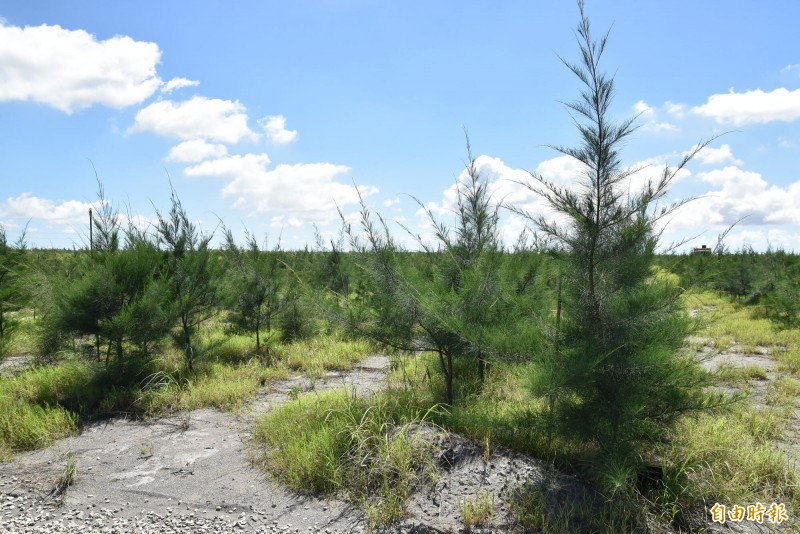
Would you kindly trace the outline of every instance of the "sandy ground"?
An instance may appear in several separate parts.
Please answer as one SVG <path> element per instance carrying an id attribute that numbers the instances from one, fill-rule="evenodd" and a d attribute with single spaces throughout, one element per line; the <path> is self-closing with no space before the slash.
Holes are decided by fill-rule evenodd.
<path id="1" fill-rule="evenodd" d="M 375 355 L 347 373 L 332 373 L 313 382 L 300 376 L 262 388 L 250 407 L 235 414 L 206 409 L 151 421 L 112 419 L 89 424 L 82 432 L 42 450 L 16 455 L 12 461 L 0 464 L 0 533 L 4 523 L 30 526 L 9 532 L 360 532 L 368 530 L 361 513 L 343 501 L 298 496 L 270 480 L 248 461 L 249 428 L 256 416 L 289 400 L 294 393 L 348 387 L 363 395 L 382 389 L 390 363 L 387 356 Z M 491 523 L 472 532 L 509 532 L 511 519 L 505 499 L 511 489 L 526 482 L 545 485 L 554 497 L 566 502 L 587 494 L 587 487 L 574 478 L 554 472 L 544 462 L 499 447 L 487 456 L 481 444 L 458 436 L 444 434 L 437 444 L 443 473 L 433 488 L 412 496 L 406 521 L 387 529 L 394 532 L 431 533 L 462 532 L 462 503 L 485 495 L 496 504 Z M 762 402 L 769 383 L 776 378 L 775 363 L 768 351 L 748 355 L 734 347 L 719 354 L 706 349 L 698 355 L 710 371 L 725 365 L 760 365 L 766 370 L 768 379 L 749 381 L 752 402 Z M 76 483 L 67 490 L 60 505 L 47 497 L 65 464 L 68 451 L 74 452 L 78 463 Z M 710 529 L 716 532 L 769 532 L 767 525 L 744 523 Z M 798 412 L 783 445 L 797 459 L 800 416 Z M 46 530 L 34 530 L 44 524 Z"/>
<path id="2" fill-rule="evenodd" d="M 359 532 L 368 530 L 361 512 L 339 499 L 327 500 L 296 495 L 267 478 L 248 461 L 249 427 L 256 416 L 290 399 L 290 392 L 310 392 L 345 387 L 367 395 L 382 388 L 390 362 L 386 356 L 371 356 L 349 373 L 333 373 L 313 383 L 303 376 L 264 387 L 246 410 L 234 414 L 205 409 L 152 421 L 112 419 L 88 425 L 80 434 L 60 441 L 46 449 L 18 455 L 10 462 L 0 465 L 0 520 L 18 519 L 14 524 L 48 525 L 48 532 L 124 532 L 128 530 L 147 532 L 215 531 L 238 532 Z M 434 442 L 443 472 L 433 488 L 413 495 L 406 520 L 385 530 L 394 532 L 435 533 L 463 531 L 462 503 L 484 495 L 496 504 L 492 522 L 472 532 L 508 532 L 511 517 L 504 499 L 512 488 L 526 482 L 545 485 L 566 498 L 584 491 L 581 482 L 551 470 L 546 463 L 509 450 L 498 449 L 489 454 L 475 441 L 443 433 Z M 64 467 L 69 450 L 77 456 L 77 481 L 68 489 L 60 506 L 47 496 Z"/>
<path id="3" fill-rule="evenodd" d="M 65 517 L 77 511 L 111 511 L 117 518 L 133 518 L 152 512 L 159 514 L 194 514 L 206 518 L 218 516 L 230 519 L 246 514 L 241 531 L 252 531 L 265 525 L 273 525 L 306 531 L 327 528 L 334 532 L 353 532 L 361 530 L 360 515 L 343 502 L 300 497 L 289 492 L 268 479 L 248 462 L 246 423 L 257 414 L 288 399 L 288 392 L 294 387 L 310 389 L 308 379 L 298 377 L 275 385 L 262 393 L 248 412 L 236 415 L 209 409 L 196 410 L 182 416 L 161 419 L 151 422 L 113 419 L 91 424 L 78 435 L 60 441 L 46 449 L 18 455 L 11 462 L 0 464 L 0 493 L 25 492 L 40 497 L 47 495 L 65 465 L 68 450 L 76 455 L 78 466 L 77 482 L 67 491 L 63 507 L 57 512 Z M 389 361 L 384 356 L 373 356 L 347 374 L 330 373 L 326 378 L 315 382 L 315 390 L 348 387 L 364 394 L 380 387 Z M 2 509 L 3 516 L 26 512 L 19 509 Z"/>

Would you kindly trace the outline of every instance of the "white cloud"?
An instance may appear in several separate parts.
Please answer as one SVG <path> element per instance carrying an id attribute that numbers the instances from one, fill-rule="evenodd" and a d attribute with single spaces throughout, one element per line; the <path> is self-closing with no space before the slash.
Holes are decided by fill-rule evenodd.
<path id="1" fill-rule="evenodd" d="M 725 244 L 729 250 L 741 250 L 745 246 L 749 246 L 756 250 L 765 250 L 770 246 L 773 250 L 782 249 L 788 251 L 799 251 L 798 244 L 800 241 L 800 233 L 794 232 L 787 229 L 777 228 L 773 228 L 766 230 L 748 230 L 734 231 L 726 237 Z"/>
<path id="2" fill-rule="evenodd" d="M 522 184 L 535 182 L 529 172 L 522 169 L 515 169 L 505 164 L 502 159 L 481 154 L 475 161 L 476 168 L 487 184 L 488 191 L 494 203 L 500 203 L 526 211 L 533 216 L 544 215 L 556 217 L 541 197 Z M 561 185 L 573 183 L 582 171 L 582 165 L 576 160 L 568 156 L 560 156 L 540 163 L 535 172 L 548 180 Z M 458 184 L 468 179 L 467 171 L 463 170 L 454 183 L 444 191 L 441 201 L 425 203 L 425 208 L 446 222 L 455 215 L 457 207 Z M 499 229 L 503 240 L 507 245 L 515 242 L 520 232 L 525 226 L 525 221 L 519 216 L 506 214 L 502 217 Z M 422 208 L 415 213 L 419 218 L 419 227 L 425 233 L 431 227 L 429 218 Z"/>
<path id="3" fill-rule="evenodd" d="M 197 86 L 201 83 L 196 80 L 191 80 L 184 78 L 180 77 L 176 77 L 171 79 L 162 86 L 161 91 L 163 93 L 169 93 L 180 88 Z"/>
<path id="4" fill-rule="evenodd" d="M 399 197 L 395 197 L 394 199 L 388 199 L 383 202 L 384 207 L 392 207 L 397 205 L 401 202 L 400 201 Z"/>
<path id="5" fill-rule="evenodd" d="M 287 144 L 296 141 L 298 137 L 298 132 L 295 130 L 286 130 L 286 118 L 281 115 L 276 116 L 268 116 L 258 121 L 259 123 L 264 129 L 270 141 L 276 144 Z"/>
<path id="6" fill-rule="evenodd" d="M 636 113 L 643 117 L 648 118 L 655 116 L 655 110 L 647 104 L 642 99 L 634 104 L 633 108 Z"/>
<path id="7" fill-rule="evenodd" d="M 642 126 L 643 131 L 659 133 L 661 132 L 678 131 L 679 129 L 676 125 L 666 122 L 662 122 L 650 121 Z"/>
<path id="8" fill-rule="evenodd" d="M 88 209 L 97 208 L 95 204 L 71 200 L 57 203 L 52 200 L 34 196 L 29 193 L 24 193 L 15 198 L 9 197 L 4 205 L 0 205 L 0 215 L 6 217 L 22 218 L 55 222 L 74 222 L 88 219 Z"/>
<path id="9" fill-rule="evenodd" d="M 735 166 L 727 166 L 723 168 L 696 174 L 699 180 L 716 187 L 706 194 L 684 206 L 676 216 L 673 224 L 675 228 L 694 229 L 708 228 L 710 226 L 729 225 L 743 218 L 741 225 L 800 225 L 800 210 L 796 209 L 800 202 L 800 181 L 783 187 L 771 185 L 758 172 L 746 171 Z"/>
<path id="10" fill-rule="evenodd" d="M 720 164 L 729 162 L 740 166 L 743 162 L 735 158 L 732 152 L 731 147 L 727 144 L 723 144 L 718 148 L 706 147 L 699 151 L 695 156 L 698 161 L 704 164 Z"/>
<path id="11" fill-rule="evenodd" d="M 670 101 L 665 101 L 664 107 L 668 114 L 680 119 L 684 117 L 686 110 L 686 106 L 681 104 L 677 104 Z"/>
<path id="12" fill-rule="evenodd" d="M 790 64 L 781 69 L 780 73 L 783 74 L 792 74 L 796 73 L 800 74 L 800 64 Z"/>
<path id="13" fill-rule="evenodd" d="M 252 154 L 236 155 L 203 162 L 188 168 L 184 171 L 187 176 L 208 176 L 230 179 L 222 190 L 223 197 L 234 199 L 234 207 L 241 209 L 251 209 L 258 213 L 277 212 L 272 224 L 286 224 L 290 226 L 312 222 L 323 224 L 338 218 L 336 205 L 342 207 L 359 202 L 355 187 L 335 180 L 341 175 L 350 171 L 349 167 L 330 163 L 292 164 L 282 164 L 272 169 L 267 169 L 270 162 L 267 154 Z M 372 186 L 358 186 L 363 196 L 374 194 L 379 190 Z"/>
<path id="14" fill-rule="evenodd" d="M 245 106 L 237 101 L 207 98 L 202 96 L 195 96 L 189 100 L 178 102 L 167 100 L 157 101 L 142 109 L 137 113 L 134 124 L 128 131 L 135 132 L 149 131 L 161 135 L 185 140 L 200 139 L 211 140 L 226 143 L 236 143 L 244 139 L 258 140 L 260 136 L 251 130 L 247 124 L 248 119 Z"/>
<path id="15" fill-rule="evenodd" d="M 569 223 L 563 214 L 554 212 L 544 199 L 523 184 L 537 184 L 528 171 L 509 167 L 500 159 L 481 154 L 476 160 L 476 167 L 482 178 L 487 181 L 488 191 L 494 201 L 526 212 L 534 217 L 543 216 L 562 224 Z M 533 173 L 558 186 L 577 187 L 585 181 L 586 167 L 577 160 L 569 156 L 564 155 L 542 161 Z M 618 186 L 622 193 L 636 193 L 649 181 L 655 181 L 661 178 L 669 156 L 661 156 L 635 163 L 629 169 L 639 169 Z M 456 183 L 444 190 L 441 201 L 425 203 L 425 207 L 437 217 L 448 223 L 448 217 L 453 218 L 457 208 L 457 184 L 469 178 L 465 170 L 461 172 Z M 500 229 L 504 242 L 508 245 L 515 243 L 519 233 L 532 223 L 517 215 L 505 213 L 501 219 Z M 419 227 L 425 229 L 431 227 L 427 215 L 422 208 L 415 213 L 419 218 Z M 683 169 L 674 177 L 673 184 L 685 179 L 692 174 L 687 169 Z"/>
<path id="16" fill-rule="evenodd" d="M 780 121 L 788 122 L 800 119 L 800 89 L 790 91 L 785 88 L 779 88 L 769 92 L 759 89 L 742 93 L 737 93 L 732 90 L 727 94 L 716 94 L 709 97 L 706 104 L 692 108 L 693 113 L 713 118 L 719 123 L 739 126 L 747 124 Z"/>
<path id="17" fill-rule="evenodd" d="M 287 227 L 292 228 L 300 228 L 305 224 L 301 220 L 296 217 L 287 217 L 282 215 L 272 217 L 270 222 L 270 226 L 274 228 L 283 228 Z"/>
<path id="18" fill-rule="evenodd" d="M 541 162 L 534 171 L 545 179 L 561 185 L 566 185 L 574 183 L 581 177 L 585 175 L 587 167 L 571 156 L 563 155 Z"/>
<path id="19" fill-rule="evenodd" d="M 166 159 L 168 161 L 190 163 L 196 163 L 211 158 L 219 158 L 227 155 L 228 151 L 226 146 L 221 144 L 211 144 L 201 139 L 195 139 L 193 140 L 185 141 L 172 148 Z"/>
<path id="20" fill-rule="evenodd" d="M 778 139 L 778 147 L 786 149 L 793 149 L 797 146 L 796 142 L 792 139 L 781 135 Z"/>
<path id="21" fill-rule="evenodd" d="M 45 25 L 21 28 L 0 23 L 0 101 L 18 100 L 38 102 L 69 113 L 98 104 L 116 108 L 122 108 L 140 103 L 156 92 L 162 83 L 155 69 L 162 55 L 156 43 L 136 41 L 127 36 L 116 36 L 102 41 L 83 30 L 69 30 L 56 26 Z"/>
<path id="22" fill-rule="evenodd" d="M 639 115 L 639 119 L 645 119 L 646 122 L 641 126 L 641 130 L 644 131 L 658 133 L 668 131 L 674 131 L 678 130 L 677 126 L 667 122 L 658 122 L 656 110 L 641 99 L 633 105 L 633 110 Z"/>

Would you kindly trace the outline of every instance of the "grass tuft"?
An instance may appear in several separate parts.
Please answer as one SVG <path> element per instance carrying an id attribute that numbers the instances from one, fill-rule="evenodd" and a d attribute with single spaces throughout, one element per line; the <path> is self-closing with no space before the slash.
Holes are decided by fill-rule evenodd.
<path id="1" fill-rule="evenodd" d="M 421 423 L 425 418 L 422 414 L 409 411 L 389 395 L 378 395 L 369 399 L 355 396 L 344 389 L 316 394 L 307 394 L 264 415 L 256 423 L 255 442 L 263 446 L 256 462 L 287 486 L 304 493 L 343 494 L 363 510 L 372 529 L 402 519 L 411 493 L 435 478 L 434 452 L 431 435 Z"/>
<path id="2" fill-rule="evenodd" d="M 460 505 L 460 509 L 463 520 L 464 532 L 469 533 L 473 528 L 488 525 L 494 516 L 496 503 L 495 497 L 485 490 L 472 498 L 461 501 Z"/>

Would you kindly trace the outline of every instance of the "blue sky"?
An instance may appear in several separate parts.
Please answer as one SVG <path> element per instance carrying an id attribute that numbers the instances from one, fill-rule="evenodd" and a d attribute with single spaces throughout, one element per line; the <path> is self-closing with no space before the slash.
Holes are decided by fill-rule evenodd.
<path id="1" fill-rule="evenodd" d="M 313 223 L 328 237 L 340 228 L 334 200 L 348 217 L 357 211 L 355 183 L 371 207 L 415 230 L 427 226 L 411 194 L 445 220 L 451 217 L 455 185 L 466 157 L 462 127 L 468 128 L 474 154 L 496 197 L 538 214 L 543 203 L 517 184 L 530 170 L 566 184 L 579 170 L 547 145 L 572 145 L 578 138 L 570 117 L 560 103 L 577 97 L 578 83 L 557 58 L 578 59 L 574 31 L 579 16 L 575 3 L 562 0 L 485 2 L 435 1 L 300 0 L 289 2 L 0 2 L 0 221 L 12 239 L 28 224 L 27 242 L 33 247 L 85 247 L 87 209 L 96 202 L 95 169 L 115 207 L 144 225 L 168 205 L 169 177 L 192 218 L 210 233 L 221 220 L 241 235 L 244 228 L 291 248 L 313 243 Z M 640 113 L 638 132 L 626 145 L 622 156 L 629 165 L 651 164 L 639 176 L 645 179 L 705 138 L 728 131 L 693 161 L 672 188 L 672 199 L 702 196 L 675 215 L 664 237 L 668 242 L 699 234 L 693 244 L 713 245 L 720 230 L 745 216 L 729 237 L 728 246 L 800 248 L 800 49 L 795 36 L 800 4 L 792 0 L 776 0 L 765 3 L 719 1 L 587 0 L 587 10 L 597 35 L 612 27 L 604 68 L 616 74 L 615 117 Z M 524 223 L 508 213 L 503 218 L 504 237 L 512 243 Z"/>

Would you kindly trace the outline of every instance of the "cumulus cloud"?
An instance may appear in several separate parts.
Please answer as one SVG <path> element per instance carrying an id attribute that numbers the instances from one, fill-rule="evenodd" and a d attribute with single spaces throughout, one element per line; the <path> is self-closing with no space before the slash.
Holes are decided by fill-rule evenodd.
<path id="1" fill-rule="evenodd" d="M 219 177 L 229 180 L 222 190 L 223 197 L 233 199 L 235 208 L 250 209 L 258 213 L 277 212 L 273 220 L 274 224 L 294 226 L 311 222 L 325 224 L 338 217 L 336 206 L 344 207 L 358 202 L 358 195 L 355 187 L 335 180 L 340 176 L 350 171 L 349 167 L 328 163 L 281 164 L 273 169 L 269 169 L 270 158 L 265 154 L 250 153 L 208 160 L 185 169 L 185 175 Z M 360 186 L 361 194 L 367 196 L 378 192 L 377 188 L 370 186 Z"/>
<path id="2" fill-rule="evenodd" d="M 731 250 L 741 250 L 746 246 L 752 247 L 756 250 L 765 250 L 769 247 L 797 252 L 800 241 L 800 233 L 788 229 L 780 228 L 771 228 L 766 230 L 756 229 L 744 229 L 737 231 L 735 230 L 725 238 L 725 245 Z"/>
<path id="3" fill-rule="evenodd" d="M 33 219 L 55 222 L 73 222 L 87 219 L 89 208 L 96 208 L 96 204 L 71 200 L 58 203 L 52 200 L 34 196 L 29 193 L 23 193 L 17 197 L 8 197 L 4 205 L 0 205 L 0 215 L 7 217 Z"/>
<path id="4" fill-rule="evenodd" d="M 296 141 L 298 137 L 298 132 L 295 130 L 286 130 L 286 118 L 281 115 L 276 116 L 268 116 L 258 121 L 267 134 L 268 138 L 272 143 L 279 144 L 287 144 Z"/>
<path id="5" fill-rule="evenodd" d="M 732 152 L 731 147 L 727 144 L 723 144 L 718 148 L 714 148 L 707 146 L 698 152 L 695 157 L 698 161 L 704 164 L 720 164 L 729 162 L 740 166 L 743 162 L 735 158 Z"/>
<path id="6" fill-rule="evenodd" d="M 481 155 L 475 159 L 475 168 L 487 184 L 487 189 L 494 202 L 504 202 L 527 208 L 531 207 L 537 203 L 537 197 L 527 188 L 520 184 L 531 182 L 532 178 L 527 171 L 507 166 L 502 159 L 485 155 Z M 466 168 L 459 175 L 453 184 L 443 191 L 442 200 L 425 203 L 425 207 L 433 213 L 441 216 L 455 213 L 457 209 L 458 189 L 460 184 L 466 183 L 469 179 Z M 554 173 L 549 173 L 550 178 L 561 179 L 555 175 L 563 171 L 560 164 L 553 164 Z M 424 210 L 418 210 L 417 215 L 425 216 Z M 544 165 L 555 160 L 550 160 L 539 166 Z M 564 160 L 573 159 L 564 156 Z M 559 161 L 563 158 L 555 158 Z"/>
<path id="7" fill-rule="evenodd" d="M 673 124 L 666 122 L 659 122 L 657 119 L 657 112 L 654 108 L 650 106 L 644 101 L 640 100 L 633 105 L 633 109 L 638 115 L 640 120 L 644 118 L 645 122 L 641 125 L 641 130 L 651 132 L 658 133 L 668 131 L 677 131 L 678 127 Z"/>
<path id="8" fill-rule="evenodd" d="M 487 184 L 487 189 L 494 202 L 513 207 L 529 214 L 534 217 L 543 216 L 564 225 L 568 222 L 562 213 L 554 212 L 544 199 L 523 184 L 535 185 L 536 182 L 528 171 L 509 167 L 501 159 L 482 154 L 475 161 L 476 168 Z M 532 173 L 556 185 L 577 188 L 583 183 L 587 168 L 577 160 L 569 156 L 564 155 L 542 161 Z M 629 169 L 635 171 L 619 185 L 619 190 L 624 194 L 635 194 L 649 181 L 660 180 L 670 156 L 660 156 L 632 164 Z M 458 184 L 468 180 L 468 175 L 465 169 L 459 176 L 454 184 L 443 191 L 441 200 L 427 203 L 415 213 L 420 219 L 420 228 L 430 228 L 430 223 L 425 209 L 447 222 L 447 217 L 453 217 L 457 209 Z M 512 245 L 521 233 L 531 222 L 516 214 L 505 213 L 501 219 L 500 230 L 506 245 Z M 691 176 L 690 170 L 682 169 L 672 181 L 676 183 Z"/>
<path id="9" fill-rule="evenodd" d="M 186 87 L 198 86 L 200 82 L 196 80 L 191 80 L 181 77 L 177 77 L 173 78 L 164 84 L 161 88 L 161 93 L 169 93 L 175 90 L 180 89 Z"/>
<path id="10" fill-rule="evenodd" d="M 174 147 L 170 151 L 166 159 L 168 161 L 190 163 L 196 163 L 211 158 L 219 158 L 227 155 L 228 151 L 226 146 L 221 144 L 211 144 L 201 139 L 196 139 L 185 141 Z"/>
<path id="11" fill-rule="evenodd" d="M 245 106 L 237 101 L 207 98 L 202 96 L 196 96 L 188 100 L 179 102 L 168 100 L 161 100 L 153 103 L 142 109 L 137 113 L 134 124 L 128 131 L 133 132 L 151 132 L 168 137 L 172 137 L 184 140 L 201 139 L 227 143 L 236 143 L 244 139 L 257 141 L 260 137 L 247 126 L 248 119 Z"/>
<path id="12" fill-rule="evenodd" d="M 684 117 L 686 112 L 686 106 L 681 104 L 677 104 L 670 101 L 665 101 L 664 107 L 667 113 L 679 119 Z"/>
<path id="13" fill-rule="evenodd" d="M 117 108 L 122 108 L 140 103 L 155 93 L 162 84 L 155 69 L 162 55 L 156 43 L 136 41 L 127 36 L 116 36 L 102 41 L 83 30 L 70 30 L 57 26 L 45 25 L 21 28 L 0 23 L 0 101 L 32 101 L 53 107 L 69 114 L 96 104 Z"/>
<path id="14" fill-rule="evenodd" d="M 481 154 L 475 161 L 476 169 L 487 184 L 488 191 L 493 201 L 525 211 L 534 216 L 543 215 L 559 217 L 552 212 L 541 197 L 522 184 L 534 182 L 529 171 L 509 167 L 502 159 Z M 583 170 L 582 165 L 576 160 L 568 156 L 560 156 L 540 163 L 534 171 L 547 180 L 562 185 L 573 183 Z M 445 190 L 440 201 L 425 203 L 424 207 L 437 217 L 447 221 L 447 217 L 453 217 L 457 209 L 458 188 L 460 183 L 465 183 L 469 178 L 466 170 L 463 170 L 452 185 Z M 521 230 L 525 228 L 526 222 L 520 216 L 506 214 L 502 219 L 499 229 L 503 240 L 508 244 L 515 242 Z M 430 228 L 430 221 L 424 209 L 420 208 L 416 213 L 419 218 L 419 225 L 424 230 Z"/>
<path id="15" fill-rule="evenodd" d="M 634 104 L 633 108 L 636 113 L 643 117 L 648 118 L 655 116 L 655 110 L 642 100 L 640 100 Z"/>
<path id="16" fill-rule="evenodd" d="M 739 93 L 732 90 L 726 94 L 716 94 L 709 97 L 706 104 L 692 108 L 692 113 L 713 118 L 720 124 L 733 124 L 737 126 L 756 123 L 767 123 L 777 121 L 789 122 L 800 119 L 800 89 L 790 91 L 785 88 L 779 88 L 769 92 L 760 89 Z"/>
<path id="17" fill-rule="evenodd" d="M 800 201 L 800 182 L 795 182 L 784 187 L 769 184 L 760 173 L 744 170 L 736 166 L 727 166 L 723 168 L 697 174 L 697 179 L 714 187 L 711 191 L 686 205 L 676 215 L 673 224 L 675 228 L 686 228 L 695 229 L 721 225 L 729 225 L 741 219 L 741 225 L 800 225 L 800 212 L 796 207 Z"/>

